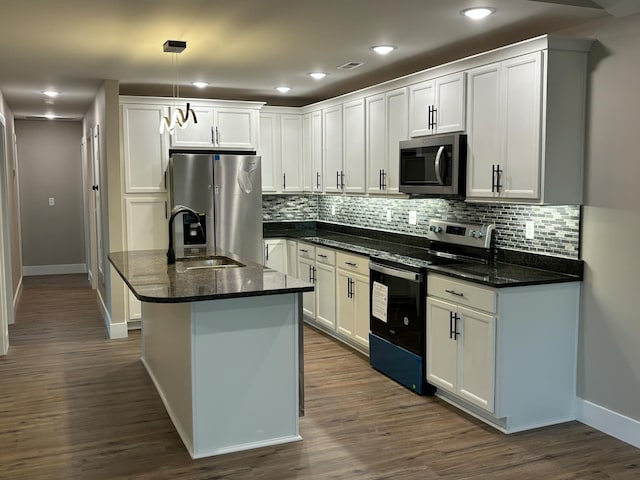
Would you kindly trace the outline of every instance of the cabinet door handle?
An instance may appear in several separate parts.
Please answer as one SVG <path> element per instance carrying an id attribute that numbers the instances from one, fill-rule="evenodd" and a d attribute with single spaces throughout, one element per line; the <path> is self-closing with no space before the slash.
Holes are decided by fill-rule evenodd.
<path id="1" fill-rule="evenodd" d="M 266 244 L 265 247 L 265 260 L 268 261 L 269 259 L 269 251 L 268 246 L 270 245 Z"/>
<path id="2" fill-rule="evenodd" d="M 459 297 L 464 297 L 464 294 L 456 291 L 454 290 L 450 290 L 446 289 L 445 292 Z"/>
<path id="3" fill-rule="evenodd" d="M 437 125 L 437 110 L 434 105 L 434 107 L 432 107 L 432 118 L 431 129 L 435 129 Z"/>
<path id="4" fill-rule="evenodd" d="M 357 264 L 352 262 L 345 262 L 345 264 L 355 268 L 357 268 Z"/>
<path id="5" fill-rule="evenodd" d="M 323 254 L 318 254 L 318 256 L 325 259 L 329 257 L 328 256 Z"/>
<path id="6" fill-rule="evenodd" d="M 458 320 L 460 320 L 460 318 L 456 312 L 453 316 L 453 336 L 454 340 L 457 340 L 458 336 L 462 334 L 458 331 Z"/>
<path id="7" fill-rule="evenodd" d="M 216 143 L 215 138 L 215 134 L 213 125 L 210 127 L 211 131 L 211 142 L 214 147 Z"/>
<path id="8" fill-rule="evenodd" d="M 283 190 L 286 190 L 286 173 L 283 173 Z"/>
<path id="9" fill-rule="evenodd" d="M 310 267 L 312 268 L 313 274 L 312 279 L 314 284 L 315 284 L 317 279 L 316 275 L 316 271 L 317 271 L 315 266 Z"/>
<path id="10" fill-rule="evenodd" d="M 340 171 L 336 171 L 336 189 L 337 191 L 340 187 Z"/>
<path id="11" fill-rule="evenodd" d="M 453 312 L 450 312 L 449 325 L 449 338 L 452 339 L 453 339 L 454 328 L 453 325 Z"/>
<path id="12" fill-rule="evenodd" d="M 387 185 L 386 181 L 387 175 L 387 173 L 383 168 L 382 173 L 382 189 L 385 190 L 387 189 Z"/>
<path id="13" fill-rule="evenodd" d="M 382 188 L 383 180 L 382 182 L 383 171 L 381 168 L 379 171 L 379 189 L 382 190 Z"/>
<path id="14" fill-rule="evenodd" d="M 493 165 L 492 166 L 492 187 L 491 191 L 499 193 L 502 186 L 500 183 L 500 178 L 502 173 L 502 169 L 500 169 L 500 165 L 499 164 L 495 164 Z"/>
<path id="15" fill-rule="evenodd" d="M 316 174 L 316 187 L 319 191 L 320 187 L 320 174 L 318 171 Z"/>
<path id="16" fill-rule="evenodd" d="M 341 188 L 344 192 L 345 183 L 344 182 L 344 176 L 345 176 L 343 171 L 342 170 L 340 174 L 341 178 Z"/>
<path id="17" fill-rule="evenodd" d="M 164 188 L 166 191 L 167 187 L 167 173 L 165 170 L 164 175 Z"/>
<path id="18" fill-rule="evenodd" d="M 165 217 L 166 220 L 168 217 L 168 205 L 166 200 L 164 203 Z"/>
<path id="19" fill-rule="evenodd" d="M 309 268 L 309 282 L 312 283 L 313 283 L 313 277 L 312 268 L 314 268 L 310 265 L 308 266 Z"/>

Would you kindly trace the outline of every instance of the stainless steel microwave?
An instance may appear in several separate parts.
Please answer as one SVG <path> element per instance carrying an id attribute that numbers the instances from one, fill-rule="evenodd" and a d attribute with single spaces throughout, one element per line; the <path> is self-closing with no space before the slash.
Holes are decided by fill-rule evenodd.
<path id="1" fill-rule="evenodd" d="M 456 197 L 461 198 L 465 197 L 466 181 L 466 168 L 467 138 L 465 134 L 449 134 L 415 138 L 400 142 L 399 189 L 403 193 L 436 197 Z"/>

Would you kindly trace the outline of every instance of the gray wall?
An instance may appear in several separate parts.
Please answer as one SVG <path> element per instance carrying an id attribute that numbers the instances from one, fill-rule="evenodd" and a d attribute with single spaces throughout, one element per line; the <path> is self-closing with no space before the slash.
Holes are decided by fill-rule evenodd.
<path id="1" fill-rule="evenodd" d="M 80 122 L 42 121 L 15 120 L 15 125 L 18 142 L 18 157 L 20 165 L 20 190 L 23 266 L 32 266 L 85 264 L 85 253 L 83 231 L 83 215 L 80 142 L 82 131 Z M 48 206 L 49 197 L 55 198 L 55 206 Z"/>
<path id="2" fill-rule="evenodd" d="M 588 131 L 586 147 L 586 203 L 583 213 L 583 258 L 586 263 L 586 275 L 583 284 L 579 354 L 578 395 L 587 400 L 640 421 L 640 325 L 636 304 L 639 284 L 640 258 L 638 243 L 640 236 L 640 152 L 638 141 L 640 126 L 640 52 L 640 14 L 627 18 L 597 22 L 569 33 L 598 39 L 591 52 L 588 103 Z"/>

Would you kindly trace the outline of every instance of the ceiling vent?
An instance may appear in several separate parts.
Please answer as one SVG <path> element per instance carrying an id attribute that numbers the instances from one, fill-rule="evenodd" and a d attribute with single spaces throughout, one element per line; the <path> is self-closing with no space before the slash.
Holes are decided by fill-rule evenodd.
<path id="1" fill-rule="evenodd" d="M 337 69 L 346 70 L 352 70 L 357 68 L 363 65 L 365 63 L 361 62 L 349 62 L 337 67 Z"/>

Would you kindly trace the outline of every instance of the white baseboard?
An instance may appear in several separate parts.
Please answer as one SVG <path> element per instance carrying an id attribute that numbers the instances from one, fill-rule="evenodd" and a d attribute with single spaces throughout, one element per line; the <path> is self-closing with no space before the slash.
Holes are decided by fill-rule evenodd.
<path id="1" fill-rule="evenodd" d="M 106 306 L 99 289 L 98 288 L 97 293 L 99 307 L 104 320 L 108 335 L 110 339 L 119 339 L 128 337 L 128 330 L 126 322 L 114 323 L 111 322 L 111 317 Z"/>
<path id="2" fill-rule="evenodd" d="M 86 264 L 63 264 L 61 265 L 52 265 L 30 266 L 24 266 L 22 272 L 23 276 L 52 275 L 66 274 L 83 273 L 87 272 Z"/>
<path id="3" fill-rule="evenodd" d="M 633 419 L 581 398 L 576 398 L 576 419 L 581 422 L 605 433 L 640 449 L 640 421 Z"/>

